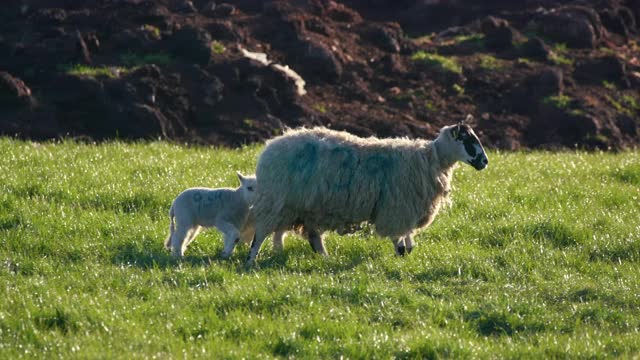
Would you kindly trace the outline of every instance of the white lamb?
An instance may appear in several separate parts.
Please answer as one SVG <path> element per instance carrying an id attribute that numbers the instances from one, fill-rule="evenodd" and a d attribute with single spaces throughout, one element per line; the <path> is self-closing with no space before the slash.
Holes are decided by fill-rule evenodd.
<path id="1" fill-rule="evenodd" d="M 229 257 L 236 243 L 241 240 L 250 241 L 254 234 L 253 224 L 247 224 L 249 216 L 250 207 L 255 197 L 256 181 L 255 176 L 247 176 L 237 173 L 241 185 L 237 189 L 227 188 L 190 188 L 179 194 L 173 202 L 169 211 L 170 221 L 170 233 L 165 242 L 165 247 L 171 250 L 173 257 L 182 257 L 187 247 L 204 227 L 215 227 L 224 235 L 224 247 L 222 257 Z"/>
<path id="2" fill-rule="evenodd" d="M 488 165 L 488 159 L 479 140 L 471 128 L 462 121 L 456 125 L 444 127 L 435 141 L 400 139 L 361 138 L 347 133 L 322 128 L 289 130 L 283 135 L 269 141 L 259 158 L 256 172 L 258 187 L 256 201 L 253 209 L 255 217 L 255 235 L 246 265 L 254 263 L 264 239 L 272 232 L 282 231 L 297 225 L 303 225 L 313 249 L 326 255 L 321 233 L 327 230 L 347 229 L 364 221 L 374 224 L 378 234 L 390 238 L 399 256 L 413 249 L 412 234 L 415 230 L 429 225 L 448 198 L 454 166 L 458 161 L 467 162 L 479 171 Z"/>

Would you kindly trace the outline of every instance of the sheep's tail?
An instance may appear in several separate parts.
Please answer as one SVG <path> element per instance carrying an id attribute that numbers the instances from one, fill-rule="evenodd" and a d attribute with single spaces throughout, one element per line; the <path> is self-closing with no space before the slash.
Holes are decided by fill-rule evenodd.
<path id="1" fill-rule="evenodd" d="M 170 250 L 171 246 L 171 240 L 173 235 L 175 231 L 175 219 L 174 208 L 173 203 L 170 208 L 169 213 L 170 222 L 169 229 L 170 233 L 165 241 L 165 248 Z"/>

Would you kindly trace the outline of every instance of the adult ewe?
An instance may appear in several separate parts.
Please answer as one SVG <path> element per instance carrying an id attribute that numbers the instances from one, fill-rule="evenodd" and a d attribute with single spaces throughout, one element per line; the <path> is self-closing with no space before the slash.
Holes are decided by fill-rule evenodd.
<path id="1" fill-rule="evenodd" d="M 289 130 L 283 135 L 269 141 L 259 158 L 257 168 L 258 189 L 253 210 L 255 215 L 255 235 L 247 261 L 247 267 L 254 263 L 263 242 L 270 233 L 284 230 L 302 224 L 315 251 L 326 254 L 321 235 L 323 231 L 349 228 L 366 220 L 374 225 L 378 234 L 391 239 L 399 256 L 411 251 L 413 246 L 411 235 L 415 230 L 429 225 L 448 198 L 454 166 L 458 161 L 466 162 L 479 171 L 488 166 L 488 158 L 478 138 L 470 127 L 462 121 L 456 125 L 444 127 L 434 141 L 423 140 L 362 138 L 347 133 L 321 128 Z M 472 118 L 469 114 L 466 121 Z"/>

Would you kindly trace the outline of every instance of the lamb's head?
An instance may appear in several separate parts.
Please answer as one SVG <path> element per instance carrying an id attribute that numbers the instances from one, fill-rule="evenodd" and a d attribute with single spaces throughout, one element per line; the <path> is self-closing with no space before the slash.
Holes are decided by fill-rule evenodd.
<path id="1" fill-rule="evenodd" d="M 242 175 L 240 172 L 237 172 L 237 175 L 240 181 L 240 185 L 239 190 L 247 204 L 252 205 L 254 204 L 257 185 L 257 181 L 255 176 L 251 175 L 247 176 Z"/>
<path id="2" fill-rule="evenodd" d="M 474 131 L 466 122 L 473 119 L 472 115 L 467 115 L 466 119 L 455 125 L 444 127 L 441 131 L 439 138 L 449 145 L 449 150 L 456 161 L 462 161 L 468 163 L 477 170 L 481 170 L 487 167 L 488 163 L 488 158 L 480 141 Z"/>

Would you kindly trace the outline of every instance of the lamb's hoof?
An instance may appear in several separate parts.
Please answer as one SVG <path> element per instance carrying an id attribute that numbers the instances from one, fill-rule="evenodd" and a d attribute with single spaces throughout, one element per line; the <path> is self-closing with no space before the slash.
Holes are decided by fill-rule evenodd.
<path id="1" fill-rule="evenodd" d="M 396 249 L 397 255 L 402 256 L 406 255 L 405 254 L 405 246 L 398 246 Z"/>
<path id="2" fill-rule="evenodd" d="M 231 257 L 231 253 L 222 252 L 220 255 L 221 259 L 226 260 L 227 260 Z"/>
<path id="3" fill-rule="evenodd" d="M 408 247 L 406 250 L 408 255 L 409 254 L 412 252 L 413 247 Z"/>

